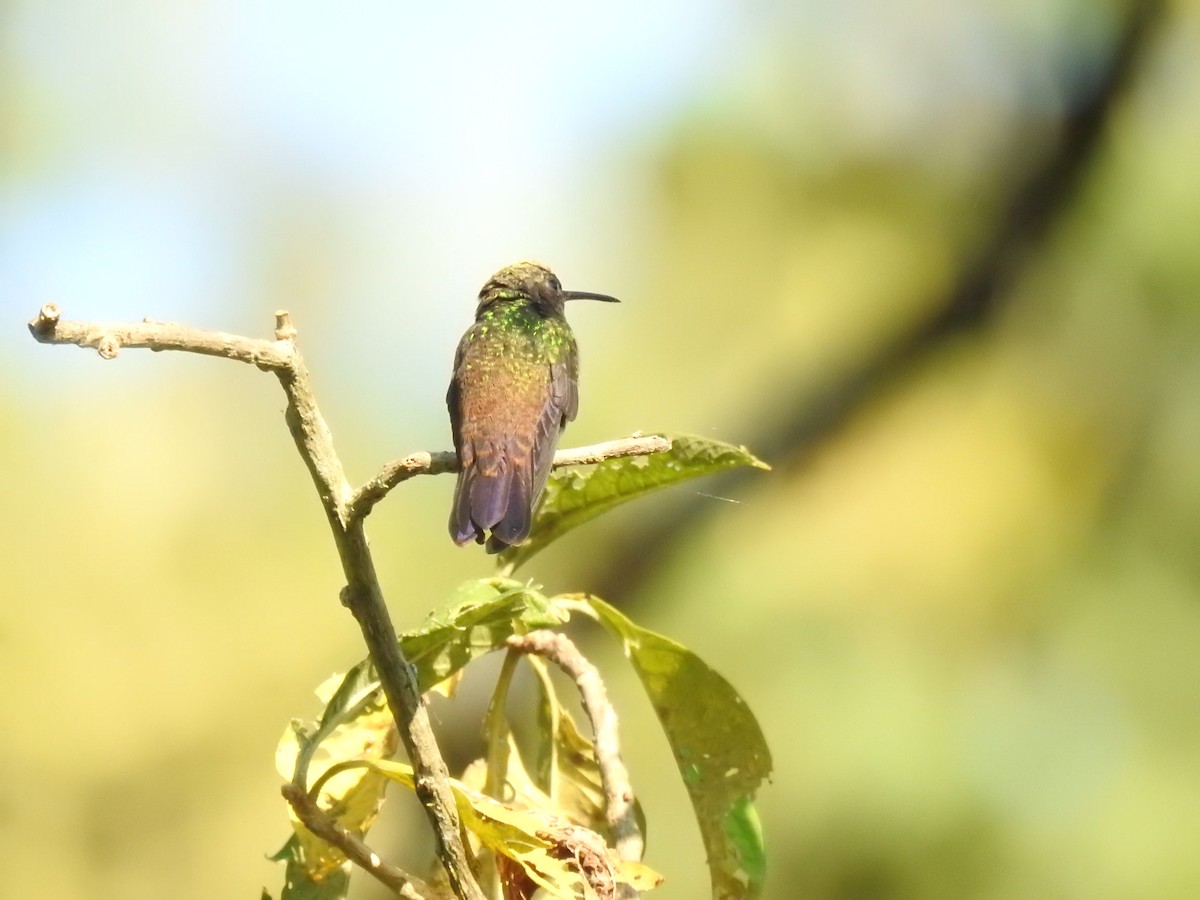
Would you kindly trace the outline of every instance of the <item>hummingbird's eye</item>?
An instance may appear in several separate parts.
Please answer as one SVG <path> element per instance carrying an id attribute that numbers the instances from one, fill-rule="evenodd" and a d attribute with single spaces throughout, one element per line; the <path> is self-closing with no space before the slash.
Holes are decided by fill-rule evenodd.
<path id="1" fill-rule="evenodd" d="M 550 276 L 549 283 L 552 289 L 556 292 L 561 292 L 562 290 L 561 283 L 558 277 L 554 275 Z"/>

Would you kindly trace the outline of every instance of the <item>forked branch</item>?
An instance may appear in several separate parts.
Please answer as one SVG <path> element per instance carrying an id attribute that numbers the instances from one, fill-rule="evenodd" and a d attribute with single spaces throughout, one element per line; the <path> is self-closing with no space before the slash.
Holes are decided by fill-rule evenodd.
<path id="1" fill-rule="evenodd" d="M 277 311 L 274 339 L 258 339 L 147 319 L 137 323 L 98 323 L 63 320 L 56 304 L 45 304 L 28 326 L 35 340 L 49 344 L 69 344 L 96 349 L 104 359 L 114 359 L 123 348 L 184 351 L 249 363 L 277 375 L 287 398 L 286 420 L 299 452 L 312 477 L 331 528 L 347 583 L 342 599 L 359 624 L 414 771 L 415 790 L 435 831 L 440 857 L 456 896 L 470 900 L 483 900 L 460 830 L 446 766 L 437 744 L 412 665 L 403 655 L 380 588 L 363 527 L 363 518 L 393 487 L 416 475 L 457 471 L 454 453 L 417 453 L 387 464 L 377 476 L 355 491 L 348 483 L 330 431 L 316 403 L 307 370 L 295 342 L 296 332 L 286 311 Z M 597 752 L 609 797 L 610 828 L 623 858 L 640 859 L 642 839 L 632 818 L 632 795 L 618 755 L 615 770 L 606 749 L 611 720 L 611 741 L 615 749 L 615 718 L 602 695 L 585 689 L 592 679 L 575 658 L 582 659 L 569 643 L 552 647 L 535 642 L 516 649 L 545 654 L 575 676 L 596 726 Z M 308 805 L 285 786 L 285 796 L 310 829 L 342 848 L 347 855 L 404 896 L 414 896 L 413 880 L 385 865 L 360 842 L 349 841 L 319 809 Z M 555 466 L 588 464 L 615 457 L 640 455 L 669 449 L 668 439 L 650 434 L 557 453 Z"/>
<path id="2" fill-rule="evenodd" d="M 348 520 L 348 501 L 353 494 L 333 446 L 332 435 L 316 403 L 306 367 L 295 344 L 295 330 L 286 311 L 276 312 L 276 333 L 273 341 L 203 331 L 179 324 L 147 321 L 122 325 L 63 321 L 57 307 L 48 303 L 28 326 L 34 337 L 41 342 L 95 347 L 105 359 L 115 358 L 122 347 L 195 352 L 254 364 L 277 375 L 288 399 L 286 419 L 297 447 L 313 479 L 332 530 L 347 583 L 343 599 L 358 622 L 414 771 L 415 790 L 435 832 L 439 856 L 456 895 L 467 900 L 484 900 L 473 874 L 467 850 L 460 836 L 459 819 L 449 784 L 448 772 L 434 735 L 413 667 L 402 655 L 375 571 L 361 519 Z"/>

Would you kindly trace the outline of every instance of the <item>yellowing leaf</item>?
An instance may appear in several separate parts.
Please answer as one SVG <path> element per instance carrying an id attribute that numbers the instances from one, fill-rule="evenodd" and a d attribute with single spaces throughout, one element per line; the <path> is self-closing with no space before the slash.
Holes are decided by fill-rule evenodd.
<path id="1" fill-rule="evenodd" d="M 618 881 L 629 885 L 639 892 L 648 891 L 660 885 L 664 880 L 662 875 L 640 862 L 628 861 L 622 861 L 618 862 Z"/>
<path id="2" fill-rule="evenodd" d="M 596 833 L 542 809 L 520 808 L 498 801 L 468 787 L 457 779 L 449 779 L 462 823 L 485 848 L 516 863 L 528 878 L 552 896 L 566 900 L 583 900 L 612 895 L 613 885 L 619 882 L 647 884 L 657 876 L 645 865 L 624 866 Z M 413 785 L 413 772 L 409 765 L 387 760 L 342 763 L 332 768 L 318 782 L 334 777 L 349 768 L 369 768 L 411 789 Z"/>
<path id="3" fill-rule="evenodd" d="M 284 777 L 290 779 L 302 752 L 323 769 L 346 760 L 390 756 L 396 750 L 397 736 L 390 713 L 385 707 L 375 704 L 367 707 L 362 714 L 335 727 L 316 746 L 296 727 L 289 728 L 280 740 L 276 753 L 276 765 Z M 319 805 L 353 834 L 364 835 L 373 823 L 383 802 L 386 781 L 380 774 L 367 769 L 349 769 L 324 782 L 318 800 Z M 341 869 L 347 861 L 341 852 L 313 834 L 300 823 L 289 806 L 289 813 L 298 847 L 294 856 L 309 880 L 320 885 Z"/>

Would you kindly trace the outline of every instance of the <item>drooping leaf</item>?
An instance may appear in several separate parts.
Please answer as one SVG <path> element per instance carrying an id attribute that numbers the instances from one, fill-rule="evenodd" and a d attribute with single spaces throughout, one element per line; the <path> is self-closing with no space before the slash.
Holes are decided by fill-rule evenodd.
<path id="1" fill-rule="evenodd" d="M 619 505 L 651 491 L 693 478 L 732 468 L 748 466 L 766 469 L 770 468 L 744 448 L 700 437 L 682 435 L 671 437 L 669 450 L 640 456 L 611 459 L 589 466 L 558 469 L 552 472 L 534 519 L 530 537 L 522 544 L 503 551 L 499 556 L 500 565 L 511 571 L 566 532 Z"/>
<path id="2" fill-rule="evenodd" d="M 758 787 L 771 772 L 772 762 L 762 731 L 747 705 L 727 681 L 692 652 L 676 642 L 641 627 L 602 600 L 591 596 L 567 600 L 589 606 L 603 625 L 620 640 L 657 713 L 690 796 L 707 852 L 714 900 L 743 900 L 760 895 L 765 874 L 765 855 L 753 799 Z"/>

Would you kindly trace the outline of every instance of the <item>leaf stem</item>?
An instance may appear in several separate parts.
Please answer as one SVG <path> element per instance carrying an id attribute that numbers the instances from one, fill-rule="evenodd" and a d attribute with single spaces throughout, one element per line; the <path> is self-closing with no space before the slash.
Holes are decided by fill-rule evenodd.
<path id="1" fill-rule="evenodd" d="M 521 655 L 511 649 L 506 654 L 485 717 L 485 732 L 487 739 L 487 770 L 484 793 L 498 800 L 502 800 L 507 777 L 509 757 L 509 732 L 505 709 L 508 695 L 516 665 Z"/>

